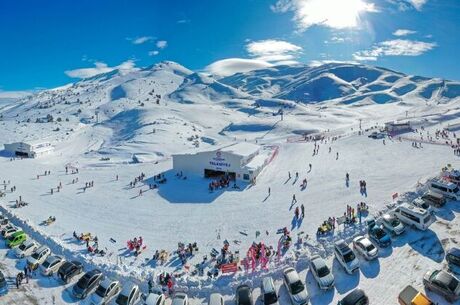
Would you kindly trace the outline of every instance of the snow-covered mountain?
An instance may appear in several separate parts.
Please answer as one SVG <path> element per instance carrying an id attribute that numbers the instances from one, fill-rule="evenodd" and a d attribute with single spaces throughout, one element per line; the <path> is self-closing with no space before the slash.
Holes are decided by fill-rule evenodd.
<path id="1" fill-rule="evenodd" d="M 329 129 L 330 127 L 343 128 L 351 126 L 359 120 L 397 119 L 407 112 L 424 114 L 432 112 L 441 112 L 460 102 L 460 83 L 456 82 L 407 75 L 386 69 L 363 65 L 336 63 L 313 67 L 299 65 L 291 66 L 280 66 L 237 74 L 220 79 L 190 70 L 174 62 L 164 62 L 144 68 L 129 71 L 116 70 L 61 87 L 36 93 L 3 106 L 0 110 L 4 128 L 12 130 L 3 135 L 0 140 L 4 143 L 21 139 L 50 137 L 54 142 L 61 143 L 64 151 L 70 150 L 77 155 L 96 156 L 114 152 L 124 159 L 136 154 L 148 160 L 156 160 L 170 154 L 235 140 L 257 139 L 262 140 L 267 137 L 277 137 Z M 280 109 L 284 109 L 285 121 L 276 115 Z M 79 144 L 72 148 L 65 144 L 71 140 Z"/>

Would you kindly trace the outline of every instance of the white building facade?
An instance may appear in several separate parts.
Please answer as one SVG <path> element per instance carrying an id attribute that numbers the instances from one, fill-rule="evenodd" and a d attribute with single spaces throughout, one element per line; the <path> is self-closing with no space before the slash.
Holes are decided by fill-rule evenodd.
<path id="1" fill-rule="evenodd" d="M 174 171 L 197 175 L 209 178 L 226 175 L 235 180 L 248 182 L 253 181 L 262 170 L 267 163 L 268 155 L 265 153 L 261 153 L 261 146 L 251 143 L 243 142 L 229 145 L 213 151 L 205 151 L 192 154 L 177 154 L 172 156 L 173 162 L 173 167 Z"/>
<path id="2" fill-rule="evenodd" d="M 54 146 L 52 146 L 50 142 L 43 141 L 39 142 L 17 142 L 9 144 L 4 144 L 5 151 L 6 151 L 16 156 L 23 157 L 33 158 L 37 158 L 45 156 L 51 154 L 54 150 Z"/>

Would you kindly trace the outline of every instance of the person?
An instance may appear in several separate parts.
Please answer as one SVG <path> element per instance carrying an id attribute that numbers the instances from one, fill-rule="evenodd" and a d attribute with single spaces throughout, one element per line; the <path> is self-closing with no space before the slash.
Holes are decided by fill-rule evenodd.
<path id="1" fill-rule="evenodd" d="M 271 193 L 271 188 L 269 186 L 268 191 L 268 195 L 272 194 Z"/>
<path id="2" fill-rule="evenodd" d="M 310 172 L 312 169 L 312 164 L 310 162 L 309 167 Z"/>
<path id="3" fill-rule="evenodd" d="M 336 155 L 336 159 L 337 161 L 339 157 L 339 153 L 337 151 Z"/>
<path id="4" fill-rule="evenodd" d="M 301 204 L 301 218 L 304 218 L 304 213 L 305 211 L 304 210 L 304 206 L 305 205 Z"/>
<path id="5" fill-rule="evenodd" d="M 346 176 L 346 181 L 349 181 L 349 174 L 347 171 Z"/>
<path id="6" fill-rule="evenodd" d="M 293 195 L 292 199 L 292 203 L 297 203 L 296 197 L 294 193 Z"/>
<path id="7" fill-rule="evenodd" d="M 297 206 L 295 210 L 295 218 L 298 219 L 299 217 L 299 207 Z"/>

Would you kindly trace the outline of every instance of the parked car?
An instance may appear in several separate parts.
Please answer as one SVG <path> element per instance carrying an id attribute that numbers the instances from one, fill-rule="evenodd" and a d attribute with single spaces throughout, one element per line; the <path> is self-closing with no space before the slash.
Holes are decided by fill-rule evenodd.
<path id="1" fill-rule="evenodd" d="M 430 192 L 427 192 L 427 193 L 421 196 L 421 199 L 425 201 L 431 205 L 437 208 L 439 208 L 445 205 L 446 201 L 446 200 L 442 194 Z"/>
<path id="2" fill-rule="evenodd" d="M 42 274 L 46 276 L 50 276 L 58 272 L 59 269 L 65 261 L 62 257 L 58 256 L 48 256 L 41 266 L 40 264 L 40 270 Z"/>
<path id="3" fill-rule="evenodd" d="M 6 241 L 6 245 L 10 248 L 14 248 L 18 246 L 22 243 L 27 239 L 27 235 L 22 231 L 17 231 L 8 237 Z"/>
<path id="4" fill-rule="evenodd" d="M 374 244 L 366 237 L 362 236 L 358 236 L 353 239 L 353 248 L 361 255 L 367 260 L 372 260 L 378 257 L 378 248 L 374 246 Z"/>
<path id="5" fill-rule="evenodd" d="M 16 232 L 18 232 L 20 229 L 13 225 L 12 224 L 8 224 L 2 229 L 1 234 L 6 240 L 9 236 L 10 236 Z"/>
<path id="6" fill-rule="evenodd" d="M 81 263 L 77 261 L 67 261 L 59 268 L 58 273 L 59 276 L 64 283 L 69 283 L 72 279 L 74 277 L 77 275 L 81 274 L 83 271 L 83 267 Z"/>
<path id="7" fill-rule="evenodd" d="M 33 252 L 31 256 L 27 259 L 27 263 L 30 267 L 33 270 L 37 269 L 39 265 L 43 263 L 50 254 L 51 252 L 50 248 L 49 248 L 45 246 L 42 246 Z"/>
<path id="8" fill-rule="evenodd" d="M 268 276 L 264 277 L 262 281 L 261 294 L 264 305 L 278 305 L 278 295 L 276 289 L 276 287 L 272 278 Z"/>
<path id="9" fill-rule="evenodd" d="M 369 304 L 369 300 L 367 296 L 363 290 L 359 288 L 357 288 L 345 296 L 342 300 L 338 302 L 338 305 L 367 305 Z"/>
<path id="10" fill-rule="evenodd" d="M 359 270 L 359 261 L 353 251 L 344 240 L 340 240 L 334 243 L 334 251 L 335 257 L 349 275 Z"/>
<path id="11" fill-rule="evenodd" d="M 116 299 L 116 304 L 121 305 L 134 305 L 139 303 L 141 299 L 141 295 L 140 290 L 138 285 L 134 284 L 129 284 L 125 286 L 124 286 L 121 291 L 118 295 Z M 174 298 L 172 304 L 174 305 Z"/>
<path id="12" fill-rule="evenodd" d="M 309 300 L 309 296 L 304 284 L 301 280 L 296 270 L 291 267 L 289 267 L 283 270 L 283 280 L 288 292 L 290 298 L 293 305 L 304 305 L 308 304 Z"/>
<path id="13" fill-rule="evenodd" d="M 30 255 L 37 249 L 38 249 L 38 244 L 34 241 L 29 239 L 25 241 L 16 248 L 14 249 L 15 255 L 18 258 L 23 258 Z"/>
<path id="14" fill-rule="evenodd" d="M 101 271 L 97 269 L 94 269 L 84 274 L 73 287 L 73 294 L 75 297 L 80 299 L 84 299 L 95 290 L 103 279 L 103 275 Z"/>
<path id="15" fill-rule="evenodd" d="M 401 292 L 398 297 L 398 301 L 400 305 L 434 305 L 434 304 L 427 296 L 410 285 L 407 285 Z"/>
<path id="16" fill-rule="evenodd" d="M 0 229 L 2 229 L 9 224 L 10 224 L 9 219 L 4 217 L 3 215 L 3 218 L 0 218 Z"/>
<path id="17" fill-rule="evenodd" d="M 435 221 L 435 217 L 428 211 L 424 209 L 416 207 L 406 202 L 404 202 L 391 212 L 400 220 L 408 225 L 409 225 L 420 230 L 427 230 L 431 224 Z"/>
<path id="18" fill-rule="evenodd" d="M 333 276 L 324 259 L 323 259 L 318 255 L 311 257 L 310 262 L 310 270 L 312 273 L 317 283 L 319 288 L 325 290 L 330 289 L 334 287 L 334 276 Z"/>
<path id="19" fill-rule="evenodd" d="M 450 266 L 451 265 L 455 265 L 459 267 L 460 267 L 460 249 L 455 247 L 450 249 L 449 249 L 446 255 L 446 259 Z"/>
<path id="20" fill-rule="evenodd" d="M 187 305 L 189 304 L 188 300 L 188 296 L 184 293 L 180 292 L 176 293 L 175 293 L 173 298 L 172 301 L 171 305 Z"/>
<path id="21" fill-rule="evenodd" d="M 382 227 L 391 233 L 391 234 L 398 235 L 402 234 L 405 230 L 405 226 L 404 225 L 398 218 L 393 215 L 389 214 L 385 214 L 379 219 L 378 224 L 382 226 L 384 226 Z"/>
<path id="22" fill-rule="evenodd" d="M 253 305 L 252 293 L 251 288 L 247 285 L 241 285 L 237 287 L 236 292 L 236 305 Z"/>
<path id="23" fill-rule="evenodd" d="M 416 207 L 426 210 L 431 214 L 434 214 L 435 212 L 432 206 L 427 202 L 421 198 L 420 197 L 415 199 L 410 203 Z"/>
<path id="24" fill-rule="evenodd" d="M 373 132 L 367 137 L 374 139 L 381 139 L 385 138 L 385 134 L 381 132 Z"/>
<path id="25" fill-rule="evenodd" d="M 8 293 L 8 286 L 5 278 L 2 272 L 0 270 L 0 296 Z"/>
<path id="26" fill-rule="evenodd" d="M 96 289 L 94 294 L 92 294 L 90 304 L 93 305 L 104 305 L 109 304 L 111 300 L 115 298 L 121 291 L 121 283 L 117 280 L 112 280 L 107 278 L 102 281 Z M 154 305 L 165 305 L 160 303 L 160 304 L 152 303 Z"/>
<path id="27" fill-rule="evenodd" d="M 442 195 L 453 200 L 460 200 L 460 189 L 458 185 L 454 183 L 450 182 L 440 179 L 433 179 L 429 184 L 429 188 L 431 192 L 437 193 Z"/>
<path id="28" fill-rule="evenodd" d="M 375 226 L 369 230 L 369 238 L 375 242 L 378 246 L 383 248 L 391 245 L 391 241 L 390 237 L 382 228 L 378 226 Z"/>
<path id="29" fill-rule="evenodd" d="M 160 291 L 156 292 L 150 292 L 148 296 L 146 298 L 144 302 L 144 305 L 165 305 L 166 296 Z M 210 302 L 209 305 L 214 304 L 219 304 L 217 303 L 211 303 L 212 297 L 215 294 L 211 294 Z M 224 303 L 220 304 L 223 305 L 224 305 Z"/>
<path id="30" fill-rule="evenodd" d="M 440 295 L 444 297 L 447 301 L 452 302 L 458 300 L 460 297 L 460 283 L 458 279 L 454 276 L 446 271 L 440 270 L 433 270 L 427 272 L 423 278 L 423 282 L 426 289 L 435 292 Z"/>

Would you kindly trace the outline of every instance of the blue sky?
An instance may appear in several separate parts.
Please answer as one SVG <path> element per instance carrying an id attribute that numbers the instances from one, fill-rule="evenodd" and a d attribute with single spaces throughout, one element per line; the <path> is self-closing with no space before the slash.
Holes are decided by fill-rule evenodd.
<path id="1" fill-rule="evenodd" d="M 133 1 L 111 0 L 71 0 L 26 1 L 2 0 L 0 4 L 0 92 L 28 90 L 60 86 L 97 73 L 109 71 L 115 68 L 128 69 L 146 66 L 164 60 L 175 61 L 191 69 L 223 75 L 271 65 L 297 62 L 314 65 L 332 61 L 351 61 L 381 66 L 412 74 L 460 80 L 460 1 L 456 0 L 244 0 L 218 1 L 214 0 L 182 1 L 141 0 Z"/>

